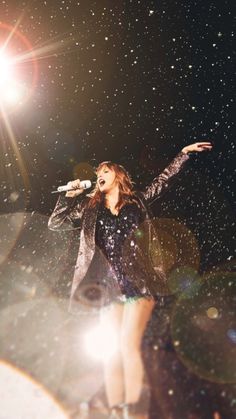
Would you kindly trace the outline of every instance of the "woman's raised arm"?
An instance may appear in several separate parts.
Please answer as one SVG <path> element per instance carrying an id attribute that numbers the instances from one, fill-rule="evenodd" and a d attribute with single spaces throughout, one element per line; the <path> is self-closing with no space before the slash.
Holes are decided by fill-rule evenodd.
<path id="1" fill-rule="evenodd" d="M 144 199 L 149 201 L 150 203 L 154 200 L 158 198 L 171 186 L 173 182 L 176 178 L 178 173 L 181 171 L 184 166 L 185 162 L 189 159 L 189 152 L 200 152 L 206 150 L 211 150 L 212 146 L 210 142 L 199 142 L 187 146 L 182 149 L 172 161 L 163 171 L 163 172 L 156 177 L 151 184 L 152 185 L 147 186 L 142 195 Z"/>

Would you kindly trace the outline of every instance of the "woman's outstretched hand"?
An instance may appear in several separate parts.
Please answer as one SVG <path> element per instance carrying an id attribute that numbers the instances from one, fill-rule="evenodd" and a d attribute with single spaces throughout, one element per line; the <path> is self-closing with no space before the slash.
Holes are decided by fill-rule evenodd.
<path id="1" fill-rule="evenodd" d="M 195 152 L 210 151 L 212 148 L 212 144 L 209 142 L 198 142 L 184 147 L 181 151 L 186 154 L 190 152 Z"/>
<path id="2" fill-rule="evenodd" d="M 80 181 L 79 179 L 72 181 L 71 181 L 66 184 L 73 190 L 66 192 L 66 195 L 64 196 L 68 197 L 73 198 L 81 194 L 84 190 L 83 188 L 80 188 Z"/>

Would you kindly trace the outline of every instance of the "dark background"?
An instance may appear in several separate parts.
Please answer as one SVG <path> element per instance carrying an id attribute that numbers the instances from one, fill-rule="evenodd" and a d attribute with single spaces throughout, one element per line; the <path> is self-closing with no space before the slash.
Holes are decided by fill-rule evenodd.
<path id="1" fill-rule="evenodd" d="M 235 134 L 233 117 L 234 95 L 234 50 L 233 1 L 163 1 L 55 1 L 5 1 L 0 4 L 0 22 L 14 27 L 18 21 L 17 30 L 29 40 L 35 53 L 38 76 L 31 95 L 21 106 L 7 110 L 8 130 L 2 113 L 0 118 L 1 186 L 1 253 L 5 253 L 1 263 L 2 284 L 0 288 L 1 308 L 27 299 L 33 282 L 38 296 L 46 296 L 48 283 L 62 298 L 68 295 L 71 281 L 66 266 L 68 253 L 72 267 L 77 249 L 68 250 L 68 237 L 47 231 L 47 220 L 56 203 L 56 195 L 51 195 L 51 191 L 75 177 L 94 179 L 93 170 L 100 161 L 109 159 L 124 165 L 131 175 L 138 189 L 149 183 L 174 157 L 185 145 L 200 141 L 210 141 L 214 144 L 211 152 L 193 153 L 172 189 L 152 205 L 153 215 L 161 220 L 172 219 L 174 228 L 179 223 L 191 231 L 196 240 L 200 259 L 197 269 L 200 275 L 220 271 L 234 275 L 235 267 L 235 229 L 234 204 Z M 32 80 L 32 62 L 19 63 L 19 69 L 25 79 Z M 19 39 L 14 35 L 8 46 L 22 53 Z M 177 229 L 176 236 L 181 235 L 183 254 L 185 250 L 184 232 Z M 228 393 L 228 406 L 233 406 L 230 391 L 235 392 L 233 385 Z M 7 31 L 0 28 L 0 38 L 5 41 Z M 235 322 L 223 326 L 235 329 Z M 223 366 L 227 352 L 220 358 Z M 215 351 L 220 346 L 215 341 Z M 13 132 L 9 136 L 9 124 Z M 21 280 L 27 288 L 22 288 Z"/>

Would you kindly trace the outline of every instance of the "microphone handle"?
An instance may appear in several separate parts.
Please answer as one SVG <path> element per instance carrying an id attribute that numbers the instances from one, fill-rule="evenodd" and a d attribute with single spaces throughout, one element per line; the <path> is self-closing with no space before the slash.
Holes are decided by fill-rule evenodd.
<path id="1" fill-rule="evenodd" d="M 71 188 L 67 185 L 62 185 L 64 186 L 59 186 L 56 191 L 52 191 L 52 193 L 60 193 L 69 191 L 73 191 L 76 189 L 72 188 Z M 89 180 L 85 180 L 80 182 L 81 188 L 82 189 L 87 190 L 85 189 L 89 189 L 92 185 L 91 181 Z"/>
<path id="2" fill-rule="evenodd" d="M 50 192 L 53 194 L 66 192 L 70 191 L 74 191 L 76 189 L 68 189 L 65 191 L 57 190 Z"/>

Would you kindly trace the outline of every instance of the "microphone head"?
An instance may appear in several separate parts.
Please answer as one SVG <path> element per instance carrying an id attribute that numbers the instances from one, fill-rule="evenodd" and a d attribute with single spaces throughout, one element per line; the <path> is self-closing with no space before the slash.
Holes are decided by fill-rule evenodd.
<path id="1" fill-rule="evenodd" d="M 81 187 L 84 189 L 89 189 L 92 185 L 91 181 L 89 180 L 84 180 L 80 182 Z"/>

